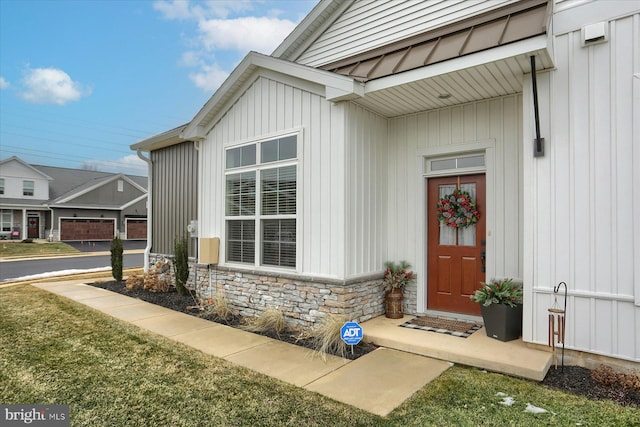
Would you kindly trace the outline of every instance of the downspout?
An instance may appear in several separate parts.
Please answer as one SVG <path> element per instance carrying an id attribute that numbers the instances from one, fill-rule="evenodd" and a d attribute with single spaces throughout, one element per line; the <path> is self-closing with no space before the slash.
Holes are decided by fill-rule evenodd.
<path id="1" fill-rule="evenodd" d="M 144 272 L 147 273 L 149 272 L 149 260 L 151 248 L 152 240 L 152 189 L 153 167 L 150 158 L 143 156 L 141 150 L 138 149 L 136 153 L 139 158 L 144 161 L 148 164 L 148 174 L 147 197 L 147 244 L 145 248 L 144 255 Z"/>
<path id="2" fill-rule="evenodd" d="M 50 206 L 49 204 L 45 204 L 45 207 L 49 210 L 50 216 L 50 227 L 48 239 L 49 243 L 54 241 L 53 237 L 54 227 L 54 217 L 53 210 Z"/>
<path id="3" fill-rule="evenodd" d="M 535 55 L 530 56 L 532 83 L 533 98 L 534 104 L 535 123 L 536 137 L 534 143 L 534 157 L 540 157 L 544 156 L 544 138 L 540 138 L 540 128 L 539 115 L 538 98 L 537 85 L 536 74 Z"/>

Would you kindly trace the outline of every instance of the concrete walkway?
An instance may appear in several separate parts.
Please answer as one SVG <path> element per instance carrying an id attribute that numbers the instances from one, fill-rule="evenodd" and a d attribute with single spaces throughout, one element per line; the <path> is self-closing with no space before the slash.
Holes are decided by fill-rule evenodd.
<path id="1" fill-rule="evenodd" d="M 219 324 L 85 284 L 79 281 L 65 281 L 50 283 L 39 283 L 34 286 L 75 301 L 152 332 L 192 347 L 208 354 L 225 359 L 231 362 L 381 416 L 385 416 L 425 385 L 450 367 L 451 363 L 387 348 L 380 348 L 354 361 L 328 355 L 325 360 L 315 356 L 308 349 Z"/>

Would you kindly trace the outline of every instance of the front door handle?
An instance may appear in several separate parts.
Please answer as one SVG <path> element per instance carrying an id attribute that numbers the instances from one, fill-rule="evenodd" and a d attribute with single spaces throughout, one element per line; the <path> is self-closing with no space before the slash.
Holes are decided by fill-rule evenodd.
<path id="1" fill-rule="evenodd" d="M 480 254 L 480 258 L 482 266 L 481 268 L 481 272 L 486 272 L 486 251 L 484 250 L 482 250 Z"/>

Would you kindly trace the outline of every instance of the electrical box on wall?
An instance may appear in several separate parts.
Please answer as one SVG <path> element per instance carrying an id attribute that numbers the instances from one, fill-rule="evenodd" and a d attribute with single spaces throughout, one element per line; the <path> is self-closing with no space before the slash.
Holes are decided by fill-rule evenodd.
<path id="1" fill-rule="evenodd" d="M 199 263 L 202 264 L 218 264 L 219 254 L 219 247 L 220 239 L 216 237 L 212 238 L 200 238 Z"/>

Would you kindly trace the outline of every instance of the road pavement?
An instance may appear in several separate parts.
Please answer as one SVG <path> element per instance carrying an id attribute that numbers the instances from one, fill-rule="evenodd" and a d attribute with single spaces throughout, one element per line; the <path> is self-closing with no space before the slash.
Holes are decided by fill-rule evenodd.
<path id="1" fill-rule="evenodd" d="M 92 269 L 110 267 L 110 253 L 103 251 L 92 253 L 92 249 L 87 245 L 87 252 L 77 256 L 71 256 L 48 258 L 39 258 L 15 260 L 7 260 L 0 262 L 0 282 L 3 282 L 22 277 L 50 273 L 53 275 L 62 271 L 75 270 L 88 270 Z M 128 249 L 123 255 L 123 268 L 127 268 L 142 267 L 144 263 L 144 254 L 141 249 L 133 250 Z"/>

